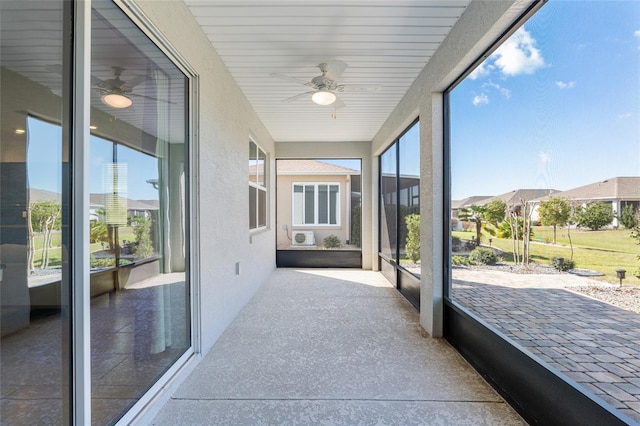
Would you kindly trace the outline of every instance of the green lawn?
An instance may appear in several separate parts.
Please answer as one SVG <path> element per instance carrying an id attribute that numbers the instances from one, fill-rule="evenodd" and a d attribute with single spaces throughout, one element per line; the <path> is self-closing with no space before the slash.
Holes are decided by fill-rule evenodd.
<path id="1" fill-rule="evenodd" d="M 614 230 L 592 231 L 571 229 L 571 239 L 573 243 L 573 258 L 576 268 L 597 270 L 605 274 L 605 276 L 595 278 L 614 283 L 620 282 L 616 277 L 616 269 L 623 269 L 627 271 L 626 278 L 622 283 L 640 285 L 640 280 L 632 274 L 640 267 L 640 261 L 637 257 L 640 252 L 640 247 L 635 240 L 629 237 L 630 230 Z M 549 265 L 552 258 L 557 257 L 571 258 L 571 252 L 566 228 L 557 230 L 557 245 L 551 244 L 553 237 L 553 227 L 535 227 L 531 248 L 531 259 L 537 263 Z M 512 250 L 512 239 L 501 239 L 487 235 L 482 236 L 482 245 L 488 245 L 491 237 L 491 245 L 505 252 L 504 261 L 513 261 Z M 469 240 L 476 235 L 472 232 L 454 231 L 453 235 L 465 240 Z"/>
<path id="2" fill-rule="evenodd" d="M 62 254 L 61 245 L 61 232 L 57 232 L 52 235 L 52 245 L 54 246 L 49 249 L 49 267 L 60 267 Z M 34 239 L 35 250 L 34 261 L 34 265 L 37 269 L 41 266 L 42 254 L 42 250 L 44 239 L 44 234 L 37 234 Z M 135 236 L 132 227 L 121 227 L 119 230 L 119 238 L 121 245 L 124 245 L 124 240 L 129 241 L 135 240 Z M 90 253 L 102 250 L 102 243 L 90 243 Z"/>

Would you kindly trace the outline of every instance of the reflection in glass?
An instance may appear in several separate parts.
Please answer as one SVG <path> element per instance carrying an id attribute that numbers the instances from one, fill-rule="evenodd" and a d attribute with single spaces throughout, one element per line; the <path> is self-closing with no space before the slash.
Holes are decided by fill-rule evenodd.
<path id="1" fill-rule="evenodd" d="M 69 63 L 63 56 L 63 1 L 0 1 L 0 95 L 0 122 L 2 138 L 0 143 L 0 421 L 4 424 L 62 424 L 69 421 L 68 411 L 70 406 L 68 318 L 69 274 L 66 254 L 72 253 L 69 241 L 70 205 L 69 166 L 69 142 L 63 135 L 63 124 L 69 119 L 63 115 L 63 67 Z"/>
<path id="2" fill-rule="evenodd" d="M 187 277 L 188 263 L 186 192 L 187 155 L 186 134 L 186 77 L 122 13 L 111 1 L 93 1 L 91 74 L 96 85 L 91 101 L 91 122 L 96 127 L 91 136 L 90 167 L 91 292 L 92 420 L 94 424 L 112 423 L 122 416 L 190 346 L 190 301 Z M 116 108 L 103 101 L 104 94 L 111 90 L 110 81 L 116 77 L 126 82 L 126 97 L 133 103 L 130 107 Z"/>
<path id="3" fill-rule="evenodd" d="M 400 264 L 410 269 L 413 274 L 420 274 L 418 265 L 420 261 L 419 254 L 419 230 L 414 229 L 419 222 L 420 208 L 419 202 L 420 176 L 420 151 L 419 124 L 417 122 L 399 139 L 399 193 L 398 226 L 399 238 L 398 246 L 400 253 Z"/>
<path id="4" fill-rule="evenodd" d="M 267 160 L 266 153 L 251 140 L 249 143 L 249 229 L 265 228 L 267 224 L 267 193 L 266 180 Z"/>
<path id="5" fill-rule="evenodd" d="M 397 261 L 397 166 L 397 146 L 395 142 L 380 156 L 380 200 L 381 204 L 380 219 L 380 250 L 382 255 L 390 260 Z"/>

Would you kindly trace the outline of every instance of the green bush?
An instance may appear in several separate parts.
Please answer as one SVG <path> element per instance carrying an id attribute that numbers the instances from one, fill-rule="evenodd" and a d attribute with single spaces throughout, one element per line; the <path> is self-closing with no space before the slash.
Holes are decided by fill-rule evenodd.
<path id="1" fill-rule="evenodd" d="M 472 264 L 485 265 L 493 265 L 497 263 L 498 257 L 493 250 L 485 247 L 477 247 L 470 252 L 469 256 L 469 260 Z"/>
<path id="2" fill-rule="evenodd" d="M 407 235 L 405 249 L 406 254 L 412 262 L 417 263 L 420 259 L 420 214 L 411 214 L 407 216 L 406 215 L 405 220 L 407 228 Z"/>
<path id="3" fill-rule="evenodd" d="M 324 238 L 323 242 L 323 246 L 326 248 L 335 248 L 340 247 L 341 243 L 339 238 L 335 235 L 331 235 Z"/>
<path id="4" fill-rule="evenodd" d="M 151 239 L 151 228 L 152 222 L 150 218 L 142 217 L 136 217 L 133 231 L 136 239 L 134 243 L 131 243 L 131 250 L 137 259 L 144 259 L 150 257 L 154 252 L 153 243 Z"/>
<path id="5" fill-rule="evenodd" d="M 610 224 L 613 220 L 615 216 L 611 204 L 607 203 L 596 203 L 588 205 L 587 207 L 581 207 L 576 209 L 575 220 L 580 227 L 585 227 L 595 231 L 600 229 Z"/>
<path id="6" fill-rule="evenodd" d="M 559 259 L 559 257 L 555 257 L 551 259 L 551 266 L 560 271 L 564 271 L 571 270 L 575 268 L 575 262 L 572 260 L 567 259 L 563 259 L 563 261 L 561 265 Z"/>
<path id="7" fill-rule="evenodd" d="M 471 263 L 467 256 L 452 256 L 451 261 L 452 265 L 457 266 L 467 266 L 471 265 Z"/>
<path id="8" fill-rule="evenodd" d="M 355 206 L 352 210 L 351 216 L 352 220 L 351 233 L 351 239 L 350 243 L 357 247 L 361 247 L 361 206 Z"/>
<path id="9" fill-rule="evenodd" d="M 620 221 L 623 226 L 628 229 L 632 229 L 638 225 L 638 215 L 640 214 L 640 210 L 636 211 L 636 210 L 632 204 L 627 204 L 622 210 L 620 218 Z"/>

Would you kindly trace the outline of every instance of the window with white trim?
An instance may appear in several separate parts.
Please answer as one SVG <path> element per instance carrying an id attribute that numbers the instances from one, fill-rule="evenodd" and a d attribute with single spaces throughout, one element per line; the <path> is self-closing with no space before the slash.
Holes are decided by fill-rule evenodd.
<path id="1" fill-rule="evenodd" d="M 293 225 L 334 225 L 336 226 L 340 224 L 340 187 L 339 183 L 294 183 L 292 197 L 293 215 Z"/>
<path id="2" fill-rule="evenodd" d="M 267 224 L 267 200 L 266 171 L 267 157 L 264 151 L 251 140 L 249 143 L 249 224 L 250 230 L 256 229 L 265 228 Z"/>

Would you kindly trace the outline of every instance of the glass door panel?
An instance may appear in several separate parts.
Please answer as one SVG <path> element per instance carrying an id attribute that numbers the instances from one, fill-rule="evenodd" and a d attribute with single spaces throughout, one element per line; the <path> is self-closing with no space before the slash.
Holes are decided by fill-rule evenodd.
<path id="1" fill-rule="evenodd" d="M 69 271 L 67 254 L 72 252 L 69 242 L 70 206 L 70 191 L 69 176 L 64 175 L 69 168 L 68 128 L 62 127 L 68 118 L 64 116 L 64 94 L 68 88 L 63 77 L 70 64 L 63 54 L 63 36 L 65 29 L 63 1 L 0 1 L 0 64 L 0 114 L 1 135 L 0 144 L 0 418 L 3 424 L 62 424 L 68 422 L 71 405 L 69 398 Z"/>
<path id="2" fill-rule="evenodd" d="M 190 324 L 190 298 L 188 276 L 188 253 L 187 192 L 186 95 L 188 82 L 184 74 L 110 1 L 94 1 L 92 19 L 92 50 L 91 73 L 93 84 L 91 100 L 91 118 L 92 130 L 90 155 L 91 305 L 92 419 L 94 424 L 112 424 L 125 413 L 191 345 Z"/>

